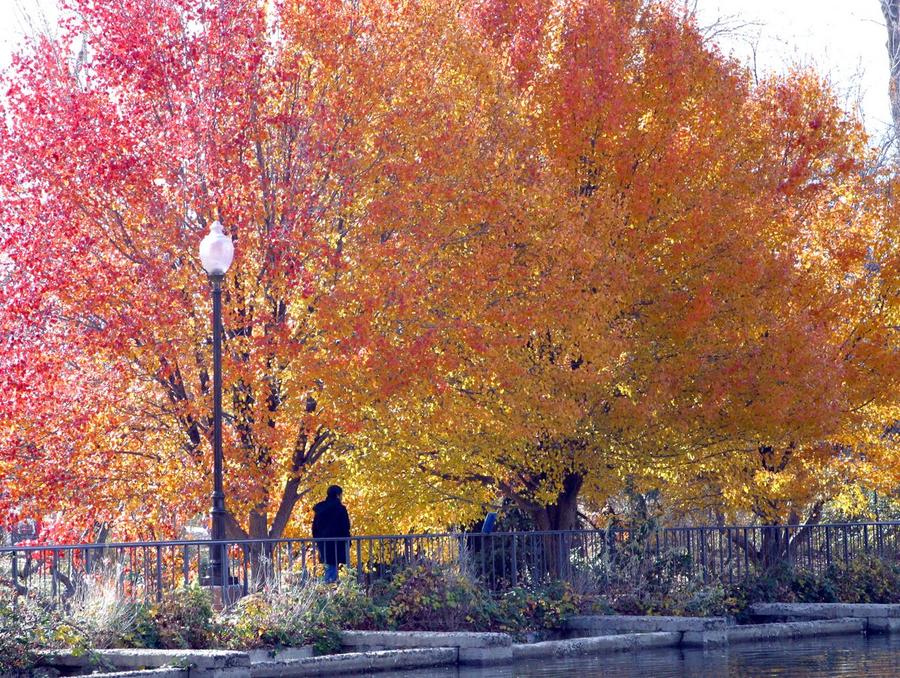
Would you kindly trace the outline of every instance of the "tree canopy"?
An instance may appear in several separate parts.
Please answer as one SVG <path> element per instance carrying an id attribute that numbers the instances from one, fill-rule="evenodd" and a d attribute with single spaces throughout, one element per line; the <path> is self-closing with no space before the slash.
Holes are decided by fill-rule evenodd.
<path id="1" fill-rule="evenodd" d="M 464 523 L 500 497 L 519 505 L 542 528 L 573 528 L 579 502 L 598 506 L 628 483 L 661 488 L 673 504 L 768 520 L 805 519 L 849 482 L 892 488 L 897 482 L 896 443 L 888 433 L 899 412 L 897 219 L 891 177 L 874 169 L 863 130 L 815 73 L 797 70 L 760 82 L 709 44 L 677 2 L 613 0 L 355 0 L 231 0 L 219 3 L 71 0 L 58 40 L 43 39 L 18 56 L 5 79 L 4 127 L 0 131 L 0 338 L 3 342 L 0 417 L 0 512 L 39 517 L 61 512 L 73 530 L 111 522 L 128 535 L 169 536 L 206 511 L 211 486 L 209 293 L 195 250 L 209 223 L 218 218 L 235 241 L 236 259 L 225 280 L 224 339 L 226 490 L 231 535 L 260 537 L 307 529 L 299 506 L 340 477 L 362 529 L 392 531 Z"/>

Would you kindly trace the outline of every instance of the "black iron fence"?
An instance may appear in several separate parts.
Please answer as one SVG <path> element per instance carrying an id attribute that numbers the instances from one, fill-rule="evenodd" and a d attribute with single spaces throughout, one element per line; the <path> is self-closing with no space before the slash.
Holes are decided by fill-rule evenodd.
<path id="1" fill-rule="evenodd" d="M 866 555 L 892 561 L 900 558 L 900 522 L 775 526 L 677 527 L 652 530 L 646 528 L 541 532 L 462 533 L 364 536 L 324 542 L 341 542 L 353 575 L 368 588 L 398 569 L 419 563 L 439 564 L 465 571 L 492 591 L 559 580 L 600 588 L 660 575 L 661 569 L 683 580 L 733 582 L 780 564 L 820 573 L 832 565 L 845 564 Z M 220 588 L 223 600 L 231 600 L 273 582 L 321 577 L 323 570 L 319 546 L 313 539 L 282 539 L 278 540 L 204 541 L 172 541 L 65 545 L 0 546 L 0 585 L 21 594 L 37 592 L 55 601 L 66 601 L 89 583 L 101 584 L 124 596 L 147 599 L 160 598 L 166 591 L 197 582 Z M 207 569 L 212 548 L 219 550 L 227 574 L 213 582 Z"/>

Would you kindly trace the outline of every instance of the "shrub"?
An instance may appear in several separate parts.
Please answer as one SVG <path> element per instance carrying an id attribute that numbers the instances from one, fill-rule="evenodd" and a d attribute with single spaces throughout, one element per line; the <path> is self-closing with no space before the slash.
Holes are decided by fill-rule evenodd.
<path id="1" fill-rule="evenodd" d="M 530 631 L 561 628 L 564 620 L 568 616 L 582 612 L 586 602 L 585 598 L 575 592 L 568 583 L 557 582 L 546 586 L 532 588 L 518 587 L 507 591 L 499 598 L 492 626 L 494 630 L 507 632 L 517 635 Z"/>
<path id="2" fill-rule="evenodd" d="M 0 598 L 0 674 L 27 670 L 33 667 L 37 660 L 36 649 L 42 645 L 46 617 L 32 601 L 22 598 L 16 606 L 10 594 Z"/>
<path id="3" fill-rule="evenodd" d="M 78 585 L 75 595 L 69 604 L 69 619 L 84 635 L 86 641 L 94 648 L 139 647 L 155 647 L 159 641 L 150 606 L 125 594 L 119 584 L 119 574 L 115 572 L 106 572 L 87 577 Z"/>
<path id="4" fill-rule="evenodd" d="M 185 587 L 165 596 L 160 604 L 155 607 L 148 623 L 153 625 L 158 641 L 158 647 L 166 649 L 204 649 L 209 647 L 215 635 L 216 627 L 213 620 L 213 612 L 210 594 L 198 586 Z M 148 628 L 148 634 L 153 632 Z"/>
<path id="5" fill-rule="evenodd" d="M 378 594 L 386 608 L 387 621 L 390 626 L 402 630 L 479 630 L 490 626 L 494 603 L 483 587 L 479 586 L 470 578 L 453 569 L 427 562 L 398 571 L 387 583 Z"/>
<path id="6" fill-rule="evenodd" d="M 275 581 L 262 592 L 246 596 L 220 617 L 221 639 L 225 646 L 236 649 L 250 649 L 264 647 L 282 647 L 302 645 L 307 640 L 308 628 L 313 625 L 317 611 L 317 597 L 322 593 L 314 582 L 298 578 Z"/>
<path id="7" fill-rule="evenodd" d="M 80 631 L 64 620 L 63 616 L 44 600 L 32 595 L 16 597 L 10 590 L 0 588 L 0 675 L 31 670 L 39 660 L 39 650 L 49 648 L 70 648 L 77 654 L 86 652 L 89 647 Z"/>
<path id="8" fill-rule="evenodd" d="M 874 557 L 858 557 L 847 564 L 839 563 L 828 568 L 827 575 L 837 600 L 850 603 L 900 603 L 900 569 L 897 564 L 888 562 Z"/>
<path id="9" fill-rule="evenodd" d="M 358 583 L 353 571 L 345 571 L 335 586 L 320 584 L 315 585 L 316 598 L 308 616 L 306 635 L 307 642 L 311 642 L 317 654 L 326 654 L 338 651 L 341 645 L 339 631 L 346 629 L 367 630 L 388 628 L 387 610 L 373 599 Z"/>
<path id="10" fill-rule="evenodd" d="M 873 558 L 858 558 L 846 565 L 838 564 L 830 566 L 824 574 L 817 574 L 784 566 L 773 567 L 746 580 L 726 587 L 727 595 L 733 599 L 732 612 L 740 622 L 749 618 L 748 609 L 751 604 L 765 602 L 829 603 L 834 602 L 859 603 L 900 603 L 900 573 L 896 565 Z"/>

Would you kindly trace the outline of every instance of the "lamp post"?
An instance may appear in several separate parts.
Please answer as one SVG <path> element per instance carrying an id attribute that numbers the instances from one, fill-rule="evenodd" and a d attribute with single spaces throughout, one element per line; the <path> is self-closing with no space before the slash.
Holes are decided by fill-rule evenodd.
<path id="1" fill-rule="evenodd" d="M 212 495 L 211 528 L 211 541 L 218 542 L 225 540 L 225 499 L 223 485 L 222 416 L 221 340 L 222 330 L 221 307 L 221 285 L 225 275 L 233 260 L 234 248 L 231 238 L 223 233 L 222 225 L 216 220 L 210 226 L 210 231 L 200 243 L 199 254 L 202 265 L 210 280 L 213 306 L 212 321 L 213 353 L 213 452 L 214 462 L 213 471 L 214 487 Z M 222 555 L 224 551 L 222 544 L 212 544 L 210 551 L 210 570 L 209 579 L 211 585 L 225 585 Z"/>

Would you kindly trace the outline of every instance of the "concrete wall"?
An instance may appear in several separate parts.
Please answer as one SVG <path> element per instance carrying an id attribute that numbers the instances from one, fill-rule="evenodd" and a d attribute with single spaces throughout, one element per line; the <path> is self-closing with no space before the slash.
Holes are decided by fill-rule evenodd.
<path id="1" fill-rule="evenodd" d="M 137 649 L 116 649 L 112 650 L 96 650 L 90 653 L 76 655 L 69 651 L 50 652 L 45 654 L 43 658 L 45 665 L 62 668 L 64 673 L 76 669 L 81 671 L 91 669 L 116 671 L 115 675 L 120 676 L 125 672 L 138 672 L 142 675 L 152 675 L 161 678 L 175 678 L 161 673 L 144 673 L 148 669 L 182 670 L 179 675 L 186 674 L 186 678 L 250 678 L 250 660 L 248 655 L 242 652 L 215 650 L 159 650 Z"/>
<path id="2" fill-rule="evenodd" d="M 529 660 L 545 658 L 597 654 L 621 651 L 633 651 L 641 649 L 678 646 L 682 639 L 682 632 L 651 632 L 631 634 L 597 636 L 555 641 L 549 641 L 527 644 L 514 644 L 512 647 L 514 660 Z"/>
<path id="3" fill-rule="evenodd" d="M 729 628 L 726 633 L 729 644 L 733 643 L 754 642 L 848 634 L 860 634 L 866 631 L 866 621 L 858 618 L 847 618 L 845 619 L 833 619 L 799 622 L 787 622 L 737 626 Z"/>
<path id="4" fill-rule="evenodd" d="M 681 637 L 679 644 L 689 646 L 711 647 L 728 643 L 725 633 L 726 620 L 722 617 L 633 616 L 627 615 L 597 615 L 595 616 L 578 616 L 568 619 L 565 624 L 566 634 L 572 637 L 597 636 L 636 633 L 652 633 L 656 632 L 679 633 Z"/>
<path id="5" fill-rule="evenodd" d="M 338 676 L 347 674 L 432 667 L 446 665 L 455 665 L 458 661 L 458 648 L 412 648 L 412 649 L 359 652 L 286 660 L 278 662 L 260 662 L 251 666 L 251 678 L 287 678 L 297 676 L 316 676 L 333 675 Z"/>
<path id="6" fill-rule="evenodd" d="M 393 632 L 371 631 L 346 631 L 341 633 L 342 647 L 355 651 L 363 651 L 408 648 L 457 648 L 459 663 L 465 665 L 485 665 L 505 663 L 512 661 L 512 640 L 509 635 L 501 633 L 445 632 Z"/>
<path id="7" fill-rule="evenodd" d="M 834 603 L 762 603 L 750 606 L 750 613 L 754 618 L 763 619 L 775 619 L 787 621 L 817 619 L 831 619 L 852 617 L 857 618 L 900 618 L 900 604 L 856 604 Z"/>
<path id="8" fill-rule="evenodd" d="M 753 618 L 760 621 L 787 621 L 822 620 L 844 618 L 857 618 L 865 621 L 867 633 L 900 633 L 900 604 L 884 604 L 802 603 L 768 603 L 751 605 L 750 611 Z"/>

